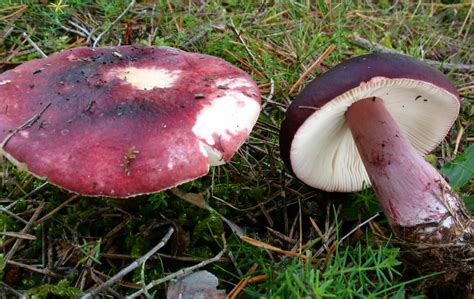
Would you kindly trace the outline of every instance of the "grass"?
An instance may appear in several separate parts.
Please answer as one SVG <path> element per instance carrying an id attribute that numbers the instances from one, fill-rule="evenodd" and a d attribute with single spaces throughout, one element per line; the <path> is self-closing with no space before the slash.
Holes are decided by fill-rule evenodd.
<path id="1" fill-rule="evenodd" d="M 140 1 L 97 42 L 101 46 L 123 44 L 164 45 L 217 56 L 235 64 L 252 75 L 260 87 L 265 103 L 259 121 L 247 142 L 229 164 L 215 168 L 205 177 L 179 187 L 184 192 L 202 194 L 208 203 L 220 213 L 246 230 L 247 235 L 286 250 L 302 253 L 312 259 L 289 257 L 244 243 L 235 236 L 217 215 L 180 200 L 171 191 L 122 201 L 81 197 L 73 199 L 64 207 L 27 231 L 21 231 L 37 211 L 39 220 L 72 196 L 68 193 L 36 179 L 4 162 L 3 168 L 1 196 L 0 231 L 18 234 L 0 236 L 1 263 L 21 233 L 32 235 L 36 240 L 23 240 L 11 260 L 1 272 L 0 290 L 12 294 L 74 296 L 113 275 L 154 246 L 172 224 L 177 230 L 171 241 L 156 255 L 147 262 L 143 278 L 139 268 L 112 287 L 119 294 L 132 294 L 140 285 L 213 256 L 222 248 L 221 233 L 225 234 L 229 248 L 225 258 L 207 268 L 221 279 L 219 287 L 229 291 L 243 278 L 265 275 L 265 280 L 248 284 L 244 291 L 245 297 L 303 298 L 332 297 L 391 297 L 418 296 L 423 293 L 424 279 L 406 271 L 398 258 L 398 249 L 390 243 L 390 230 L 382 216 L 364 226 L 357 226 L 380 210 L 371 189 L 355 194 L 327 194 L 307 187 L 289 175 L 278 155 L 278 130 L 286 107 L 307 82 L 345 59 L 371 51 L 355 45 L 352 40 L 354 33 L 384 46 L 416 57 L 445 62 L 473 64 L 472 8 L 468 1 L 445 4 L 401 1 L 394 5 L 388 1 L 373 3 L 349 1 L 159 1 Z M 129 2 L 121 0 L 94 1 L 56 0 L 41 5 L 34 1 L 3 1 L 0 5 L 0 70 L 6 70 L 40 55 L 20 36 L 24 31 L 47 55 L 71 47 L 90 45 L 128 6 Z M 472 123 L 474 92 L 473 74 L 454 70 L 446 73 L 457 86 L 463 100 L 461 114 L 446 139 L 427 159 L 439 168 L 446 167 L 445 175 L 459 174 L 461 169 L 472 167 Z M 453 177 L 463 182 L 457 189 L 465 196 L 468 206 L 473 207 L 472 174 Z M 323 52 L 331 46 L 335 47 L 319 67 L 294 88 L 295 83 Z M 156 297 L 164 297 L 166 285 L 160 285 L 152 290 Z M 358 228 L 340 243 L 341 238 L 354 228 Z"/>

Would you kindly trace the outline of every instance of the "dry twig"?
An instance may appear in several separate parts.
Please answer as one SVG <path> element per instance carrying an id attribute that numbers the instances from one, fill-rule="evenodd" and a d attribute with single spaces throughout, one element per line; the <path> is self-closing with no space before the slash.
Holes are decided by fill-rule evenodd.
<path id="1" fill-rule="evenodd" d="M 28 298 L 26 296 L 14 289 L 5 283 L 0 281 L 0 290 L 3 289 L 8 291 L 12 294 L 16 295 L 19 298 L 24 299 Z"/>
<path id="2" fill-rule="evenodd" d="M 26 39 L 35 50 L 39 53 L 41 57 L 46 58 L 47 56 L 39 47 L 24 31 L 22 34 L 22 37 Z"/>
<path id="3" fill-rule="evenodd" d="M 251 238 L 247 236 L 241 236 L 240 239 L 254 246 L 258 247 L 281 254 L 290 256 L 295 257 L 301 258 L 307 260 L 305 259 L 311 258 L 307 256 L 296 252 L 284 250 L 280 248 L 274 246 L 255 239 Z"/>
<path id="4" fill-rule="evenodd" d="M 45 204 L 44 202 L 41 202 L 28 222 L 25 226 L 21 231 L 20 233 L 25 234 L 32 228 L 35 223 L 36 220 L 39 216 Z M 0 271 L 4 269 L 9 260 L 12 258 L 16 251 L 22 243 L 23 239 L 16 239 L 15 243 L 13 245 L 9 251 L 5 256 L 1 265 L 0 266 Z"/>
<path id="5" fill-rule="evenodd" d="M 290 88 L 289 93 L 290 94 L 292 94 L 295 89 L 301 85 L 301 84 L 308 75 L 318 66 L 323 62 L 326 57 L 330 55 L 335 48 L 335 46 L 331 44 L 316 60 L 301 76 L 294 85 Z"/>
<path id="6" fill-rule="evenodd" d="M 387 48 L 381 45 L 367 39 L 363 38 L 356 34 L 352 34 L 352 42 L 358 46 L 368 50 L 373 50 L 377 52 L 388 53 L 394 53 L 406 55 L 404 53 L 397 51 L 393 49 Z M 474 65 L 451 63 L 447 63 L 426 59 L 422 59 L 426 63 L 438 67 L 445 71 L 449 72 L 450 71 L 467 72 L 469 73 L 474 72 Z"/>
<path id="7" fill-rule="evenodd" d="M 97 45 L 101 38 L 109 31 L 110 31 L 113 26 L 122 19 L 129 10 L 135 5 L 136 1 L 137 0 L 131 0 L 130 4 L 127 7 L 109 26 L 102 32 L 98 35 L 93 44 L 93 47 L 97 47 Z"/>
<path id="8" fill-rule="evenodd" d="M 152 288 L 158 285 L 168 281 L 172 279 L 184 276 L 198 269 L 220 260 L 222 256 L 227 250 L 227 245 L 225 240 L 223 236 L 223 248 L 217 255 L 212 258 L 190 267 L 184 268 L 180 270 L 162 278 L 157 280 L 155 280 L 145 286 L 140 290 L 125 298 L 130 299 L 136 298 L 141 295 L 145 293 Z"/>
<path id="9" fill-rule="evenodd" d="M 46 215 L 39 219 L 36 224 L 41 224 L 45 221 L 50 218 L 61 209 L 74 200 L 80 195 L 76 194 L 75 194 L 65 201 L 61 203 L 61 204 Z"/>
<path id="10" fill-rule="evenodd" d="M 157 245 L 144 255 L 120 271 L 104 283 L 91 290 L 87 293 L 81 297 L 81 299 L 92 298 L 97 295 L 103 290 L 108 288 L 113 285 L 113 284 L 138 267 L 143 264 L 154 254 L 166 244 L 174 232 L 174 228 L 172 226 L 166 234 Z"/>

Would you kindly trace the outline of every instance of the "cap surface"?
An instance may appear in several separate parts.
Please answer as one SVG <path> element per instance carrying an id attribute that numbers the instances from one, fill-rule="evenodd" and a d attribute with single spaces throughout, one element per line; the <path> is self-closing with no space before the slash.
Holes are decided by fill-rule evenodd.
<path id="1" fill-rule="evenodd" d="M 127 197 L 166 189 L 207 174 L 210 165 L 218 165 L 228 161 L 245 140 L 257 120 L 260 110 L 260 94 L 254 82 L 245 72 L 216 57 L 190 53 L 167 47 L 147 47 L 123 46 L 111 48 L 78 48 L 64 51 L 44 59 L 31 61 L 0 75 L 0 135 L 5 155 L 19 166 L 24 166 L 32 173 L 66 189 L 82 194 Z"/>
<path id="2" fill-rule="evenodd" d="M 280 144 L 282 157 L 288 167 L 300 180 L 313 187 L 328 191 L 350 192 L 360 190 L 366 186 L 370 186 L 370 182 L 345 119 L 345 111 L 356 101 L 370 97 L 378 97 L 384 100 L 384 104 L 414 147 L 416 151 L 423 155 L 429 152 L 442 140 L 457 117 L 460 104 L 459 96 L 454 86 L 442 73 L 420 61 L 404 55 L 380 53 L 361 56 L 345 61 L 312 81 L 295 99 L 289 107 L 281 127 Z"/>

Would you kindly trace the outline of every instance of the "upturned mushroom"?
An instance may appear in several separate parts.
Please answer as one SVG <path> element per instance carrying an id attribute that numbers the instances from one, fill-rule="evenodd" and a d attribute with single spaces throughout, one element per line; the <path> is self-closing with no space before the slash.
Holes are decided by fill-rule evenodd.
<path id="1" fill-rule="evenodd" d="M 191 53 L 168 47 L 121 46 L 106 48 L 79 48 L 67 50 L 43 59 L 31 61 L 0 75 L 0 130 L 1 150 L 13 163 L 37 176 L 70 191 L 91 196 L 128 197 L 164 190 L 207 174 L 209 166 L 222 164 L 230 160 L 234 153 L 244 142 L 257 120 L 260 110 L 260 94 L 253 80 L 243 71 L 216 57 Z"/>
<path id="2" fill-rule="evenodd" d="M 452 83 L 441 73 L 422 62 L 407 56 L 395 54 L 370 54 L 347 60 L 312 81 L 295 99 L 289 107 L 281 127 L 280 143 L 283 160 L 294 175 L 310 186 L 327 191 L 347 192 L 358 191 L 367 186 L 372 186 L 395 234 L 410 251 L 409 258 L 425 272 L 446 271 L 443 282 L 455 284 L 470 291 L 474 282 L 474 251 L 471 236 L 474 231 L 473 222 L 463 203 L 445 180 L 423 157 L 443 139 L 457 117 L 460 104 L 459 95 Z"/>

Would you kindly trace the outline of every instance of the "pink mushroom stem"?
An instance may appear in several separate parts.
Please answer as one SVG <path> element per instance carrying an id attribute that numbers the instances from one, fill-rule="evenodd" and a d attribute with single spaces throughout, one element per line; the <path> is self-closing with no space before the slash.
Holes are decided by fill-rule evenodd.
<path id="1" fill-rule="evenodd" d="M 451 226 L 456 226 L 457 214 L 461 213 L 462 205 L 452 192 L 450 187 L 443 177 L 417 153 L 405 135 L 387 110 L 382 99 L 374 97 L 360 100 L 350 106 L 346 113 L 347 120 L 356 145 L 376 194 L 391 225 L 397 235 L 403 234 L 405 228 L 416 228 L 418 238 L 427 233 L 439 235 L 435 238 L 443 238 L 440 227 L 450 230 Z"/>

